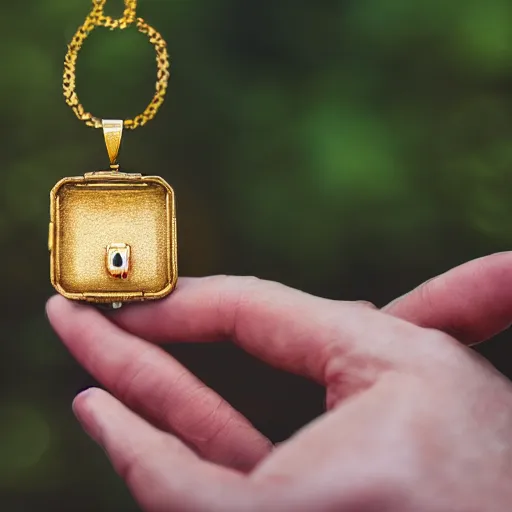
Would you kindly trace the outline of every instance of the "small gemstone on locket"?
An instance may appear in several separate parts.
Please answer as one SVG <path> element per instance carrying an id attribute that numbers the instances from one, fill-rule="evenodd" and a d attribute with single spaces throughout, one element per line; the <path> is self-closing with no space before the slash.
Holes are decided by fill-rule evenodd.
<path id="1" fill-rule="evenodd" d="M 113 258 L 112 263 L 115 267 L 119 268 L 123 266 L 123 259 L 120 253 L 116 253 Z"/>

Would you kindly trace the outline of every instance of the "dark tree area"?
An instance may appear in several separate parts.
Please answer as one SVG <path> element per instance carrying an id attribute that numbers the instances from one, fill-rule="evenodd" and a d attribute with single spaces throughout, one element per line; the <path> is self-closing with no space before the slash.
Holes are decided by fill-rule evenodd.
<path id="1" fill-rule="evenodd" d="M 162 175 L 175 188 L 178 204 L 180 275 L 199 276 L 219 273 L 255 275 L 336 299 L 366 299 L 381 306 L 433 276 L 467 260 L 509 248 L 512 235 L 512 4 L 509 0 L 243 0 L 139 0 L 139 14 L 166 36 L 173 61 L 168 100 L 154 122 L 126 136 L 120 160 L 125 170 Z M 102 453 L 89 441 L 72 415 L 70 404 L 76 392 L 95 383 L 73 361 L 48 327 L 43 304 L 52 293 L 46 244 L 50 188 L 62 177 L 97 170 L 108 165 L 102 134 L 79 123 L 62 100 L 61 79 L 66 45 L 90 8 L 90 0 L 25 0 L 2 3 L 0 106 L 1 119 L 0 256 L 1 297 L 0 388 L 0 511 L 5 512 L 40 511 L 128 511 L 137 509 Z M 268 368 L 235 348 L 226 344 L 169 347 L 170 352 L 243 412 L 273 441 L 283 440 L 323 410 L 324 392 L 313 384 Z M 132 116 L 142 110 L 154 92 L 155 68 L 153 49 L 135 29 L 115 33 L 98 28 L 87 41 L 78 61 L 78 90 L 85 107 L 102 118 Z M 499 369 L 512 376 L 512 347 L 506 333 L 480 349 Z M 108 10 L 113 16 L 122 9 L 122 1 L 109 0 Z"/>

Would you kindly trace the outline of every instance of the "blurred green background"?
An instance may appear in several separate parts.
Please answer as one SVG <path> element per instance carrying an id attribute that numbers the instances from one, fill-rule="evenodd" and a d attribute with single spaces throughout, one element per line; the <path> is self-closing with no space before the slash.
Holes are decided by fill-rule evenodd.
<path id="1" fill-rule="evenodd" d="M 512 1 L 499 0 L 140 0 L 139 13 L 166 36 L 173 60 L 169 98 L 155 122 L 126 136 L 121 160 L 125 170 L 161 174 L 174 186 L 178 200 L 180 267 L 181 275 L 248 274 L 276 280 L 324 296 L 346 299 L 366 299 L 382 305 L 434 275 L 464 261 L 510 247 L 512 206 Z M 107 162 L 102 134 L 79 123 L 63 101 L 61 90 L 62 63 L 67 44 L 90 9 L 90 0 L 2 1 L 0 96 L 2 162 L 0 196 L 1 294 L 0 393 L 0 510 L 7 512 L 41 510 L 64 511 L 131 511 L 137 509 L 101 452 L 92 445 L 72 416 L 70 404 L 76 392 L 94 383 L 71 359 L 47 325 L 43 305 L 51 293 L 46 246 L 49 190 L 59 178 L 104 168 Z M 280 441 L 323 410 L 323 392 L 316 386 L 265 367 L 226 343 L 213 346 L 175 346 L 170 351 L 231 401 L 274 441 Z M 135 29 L 117 33 L 99 29 L 88 39 L 78 63 L 78 88 L 85 107 L 102 117 L 132 116 L 144 108 L 153 91 L 155 72 L 153 49 Z M 480 348 L 502 371 L 512 376 L 512 356 L 507 334 Z M 119 15 L 121 0 L 108 0 L 108 14 Z"/>

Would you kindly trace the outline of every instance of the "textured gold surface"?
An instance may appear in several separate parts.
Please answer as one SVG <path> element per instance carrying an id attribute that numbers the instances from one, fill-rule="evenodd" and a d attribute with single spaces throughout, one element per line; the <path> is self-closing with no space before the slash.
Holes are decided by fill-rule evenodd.
<path id="1" fill-rule="evenodd" d="M 86 177 L 67 178 L 58 183 L 51 192 L 51 218 L 49 242 L 51 253 L 51 280 L 58 292 L 71 299 L 100 303 L 123 302 L 163 298 L 174 289 L 177 278 L 176 224 L 174 194 L 171 188 L 161 177 L 144 177 L 116 172 L 89 173 Z M 110 276 L 105 264 L 106 249 L 110 244 L 122 242 L 130 246 L 130 271 L 127 279 L 117 280 Z"/>
<path id="2" fill-rule="evenodd" d="M 78 119 L 85 122 L 87 126 L 98 128 L 102 127 L 101 119 L 86 111 L 80 102 L 76 90 L 76 66 L 79 53 L 86 39 L 96 27 L 105 27 L 111 30 L 119 29 L 124 30 L 135 23 L 139 32 L 146 34 L 156 51 L 157 73 L 156 91 L 152 100 L 143 113 L 132 119 L 124 120 L 124 127 L 128 129 L 134 129 L 145 124 L 154 118 L 164 101 L 170 75 L 169 71 L 170 65 L 166 42 L 161 35 L 141 18 L 136 18 L 137 0 L 124 0 L 125 8 L 122 18 L 117 19 L 104 15 L 104 8 L 107 0 L 93 0 L 93 7 L 82 26 L 78 30 L 69 45 L 65 59 L 63 81 L 63 90 L 66 103 L 71 107 Z"/>

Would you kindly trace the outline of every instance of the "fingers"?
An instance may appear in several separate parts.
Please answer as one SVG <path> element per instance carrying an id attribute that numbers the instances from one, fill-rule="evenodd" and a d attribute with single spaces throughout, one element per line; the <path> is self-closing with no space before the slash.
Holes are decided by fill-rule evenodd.
<path id="1" fill-rule="evenodd" d="M 49 318 L 58 335 L 80 364 L 100 382 L 130 407 L 141 413 L 158 426 L 175 433 L 197 449 L 200 454 L 207 459 L 245 471 L 250 469 L 271 450 L 269 441 L 252 427 L 248 421 L 212 390 L 207 387 L 173 358 L 158 347 L 124 331 L 112 323 L 94 308 L 75 304 L 57 295 L 49 301 L 47 308 Z"/>
<path id="2" fill-rule="evenodd" d="M 348 349 L 356 342 L 360 351 L 374 348 L 374 341 L 381 332 L 383 321 L 390 318 L 363 305 L 336 302 L 311 296 L 276 283 L 267 282 L 252 278 L 217 276 L 208 278 L 183 278 L 179 280 L 177 290 L 167 299 L 150 304 L 131 307 L 113 317 L 114 322 L 129 331 L 147 339 L 158 342 L 179 341 L 207 341 L 231 339 L 247 351 L 273 365 L 289 371 L 307 376 L 325 384 L 325 367 L 329 358 L 329 349 L 335 342 Z"/>
<path id="3" fill-rule="evenodd" d="M 78 396 L 73 405 L 75 413 L 89 435 L 104 448 L 116 470 L 125 481 L 142 508 L 149 512 L 226 511 L 243 510 L 242 504 L 251 500 L 251 492 L 247 480 L 240 474 L 201 460 L 189 449 L 174 436 L 161 432 L 136 415 L 107 393 L 97 389 L 91 389 Z"/>
<path id="4" fill-rule="evenodd" d="M 468 345 L 484 341 L 509 327 L 512 322 L 512 252 L 493 255 L 469 262 L 425 283 L 418 288 L 384 308 L 386 312 L 420 326 L 439 329 L 451 335 Z"/>

